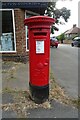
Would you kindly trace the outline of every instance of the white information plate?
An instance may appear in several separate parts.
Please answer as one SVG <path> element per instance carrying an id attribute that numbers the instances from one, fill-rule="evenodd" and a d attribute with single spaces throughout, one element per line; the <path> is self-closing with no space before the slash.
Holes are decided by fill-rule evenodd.
<path id="1" fill-rule="evenodd" d="M 44 40 L 39 40 L 41 41 L 37 40 L 36 43 L 36 52 L 37 54 L 42 53 L 44 53 Z"/>

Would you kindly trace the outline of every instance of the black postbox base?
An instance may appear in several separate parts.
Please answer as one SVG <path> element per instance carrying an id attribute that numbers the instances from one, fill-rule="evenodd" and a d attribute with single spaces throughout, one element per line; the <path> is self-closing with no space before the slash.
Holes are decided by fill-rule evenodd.
<path id="1" fill-rule="evenodd" d="M 49 84 L 45 86 L 35 86 L 30 83 L 29 82 L 30 93 L 31 93 L 30 97 L 34 102 L 39 104 L 45 102 L 49 97 Z"/>

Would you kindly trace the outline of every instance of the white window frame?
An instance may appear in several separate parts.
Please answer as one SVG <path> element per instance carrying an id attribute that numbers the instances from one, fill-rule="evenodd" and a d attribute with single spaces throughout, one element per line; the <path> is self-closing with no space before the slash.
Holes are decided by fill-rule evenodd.
<path id="1" fill-rule="evenodd" d="M 31 11 L 25 10 L 25 20 L 26 18 L 27 13 L 33 15 L 41 15 L 37 13 Z M 25 26 L 25 30 L 26 40 L 26 51 L 29 51 L 29 49 L 27 49 L 27 38 L 28 40 L 26 32 L 28 30 L 27 26 Z"/>
<path id="2" fill-rule="evenodd" d="M 0 11 L 12 11 L 12 15 L 13 23 L 13 28 L 14 40 L 15 50 L 11 51 L 0 51 L 0 53 L 15 53 L 16 51 L 16 41 L 15 28 L 15 24 L 14 13 L 14 9 L 0 9 Z"/>

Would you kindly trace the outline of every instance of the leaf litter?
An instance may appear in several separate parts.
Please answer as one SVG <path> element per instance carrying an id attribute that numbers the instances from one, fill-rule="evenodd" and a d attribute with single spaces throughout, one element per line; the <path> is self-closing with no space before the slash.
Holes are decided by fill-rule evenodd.
<path id="1" fill-rule="evenodd" d="M 4 104 L 3 103 L 2 108 L 5 112 L 6 111 L 12 110 L 17 112 L 19 118 L 23 117 L 25 118 L 31 113 L 28 113 L 28 110 L 31 109 L 43 108 L 46 109 L 51 109 L 51 101 L 53 100 L 57 100 L 61 103 L 67 105 L 71 104 L 74 106 L 77 104 L 73 104 L 72 100 L 67 96 L 66 97 L 65 93 L 61 87 L 57 85 L 55 81 L 54 80 L 50 80 L 51 87 L 50 90 L 49 100 L 47 100 L 43 103 L 41 104 L 37 104 L 33 101 L 30 99 L 30 94 L 29 90 L 24 91 L 20 90 L 22 91 L 19 90 L 19 91 L 16 90 L 6 91 L 9 92 L 13 95 L 14 99 L 14 103 Z"/>
<path id="2" fill-rule="evenodd" d="M 56 100 L 63 104 L 68 105 L 78 106 L 78 101 L 76 100 L 72 100 L 67 96 L 62 88 L 58 85 L 54 79 L 55 78 L 50 78 L 50 82 L 49 84 L 50 88 L 49 93 L 49 100 L 47 100 L 43 103 L 41 104 L 37 104 L 33 101 L 30 99 L 30 94 L 29 90 L 24 91 L 20 90 L 19 91 L 17 90 L 11 90 L 13 89 L 9 90 L 11 89 L 7 90 L 3 90 L 3 94 L 5 92 L 9 92 L 13 95 L 14 101 L 14 103 L 10 103 L 1 105 L 1 106 L 4 111 L 8 111 L 11 110 L 16 111 L 20 119 L 22 117 L 26 118 L 29 113 L 28 112 L 29 109 L 36 109 L 38 108 L 51 109 L 51 102 L 52 100 Z M 10 68 L 9 71 L 4 71 L 6 70 L 2 71 L 5 72 L 6 74 L 6 72 L 10 73 L 11 76 L 9 77 L 12 78 L 14 77 L 14 74 L 16 70 L 17 67 L 18 69 L 18 65 L 22 63 L 17 64 L 17 63 L 15 64 L 14 62 L 15 67 L 11 66 L 11 70 Z M 52 74 L 51 77 L 53 77 Z M 6 62 L 5 64 L 7 64 Z"/>

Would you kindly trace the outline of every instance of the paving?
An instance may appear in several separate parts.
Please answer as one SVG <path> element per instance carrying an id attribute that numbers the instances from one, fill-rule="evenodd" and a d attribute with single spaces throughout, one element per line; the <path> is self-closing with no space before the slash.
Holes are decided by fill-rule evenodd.
<path id="1" fill-rule="evenodd" d="M 78 118 L 78 110 L 75 108 L 70 107 L 72 106 L 67 106 L 62 104 L 57 101 L 54 101 L 54 99 L 51 103 L 52 108 L 50 109 L 45 109 L 41 108 L 37 109 L 32 109 L 27 112 L 31 113 L 27 116 L 30 118 Z"/>
<path id="2" fill-rule="evenodd" d="M 22 90 L 26 91 L 24 90 L 29 89 L 29 84 L 28 86 L 29 81 L 28 83 L 29 77 L 29 70 L 28 65 L 29 65 L 28 63 L 26 64 L 17 63 L 13 62 L 2 62 L 2 90 L 5 91 L 7 89 L 8 92 L 11 90 Z M 3 105 L 6 104 L 14 103 L 13 96 L 12 94 L 6 92 L 3 92 L 2 97 L 2 103 Z M 18 116 L 16 112 L 12 110 L 10 110 L 4 111 L 3 109 L 2 113 L 2 117 L 5 118 L 17 118 Z"/>
<path id="3" fill-rule="evenodd" d="M 25 91 L 29 89 L 29 84 L 28 86 L 29 80 L 29 62 L 25 63 L 27 64 L 22 63 L 8 62 L 3 62 L 2 67 L 2 87 L 3 91 L 2 98 L 2 102 L 3 106 L 5 104 L 13 104 L 14 102 L 13 94 L 11 94 L 11 90 Z M 52 105 L 51 109 L 39 108 L 35 108 L 29 109 L 25 112 L 28 112 L 27 118 L 78 118 L 78 109 L 71 106 L 68 106 L 59 102 L 59 101 L 52 100 L 51 103 L 51 107 Z M 5 110 L 3 109 L 2 113 L 2 117 L 5 118 L 17 118 L 19 117 L 16 111 L 14 110 Z"/>
<path id="4" fill-rule="evenodd" d="M 14 103 L 13 97 L 12 94 L 8 93 L 3 93 L 2 96 L 2 102 L 3 106 L 5 104 L 10 104 Z M 2 113 L 2 118 L 17 118 L 17 113 L 15 111 L 11 110 L 4 110 L 3 108 Z"/>
<path id="5" fill-rule="evenodd" d="M 8 63 L 4 62 L 3 61 L 2 68 L 3 72 L 2 73 L 2 85 L 3 89 L 7 88 L 11 89 L 24 90 L 28 89 L 29 88 L 29 84 L 28 86 L 29 82 L 29 64 L 28 63 L 26 64 L 17 63 L 13 62 L 6 62 Z"/>

